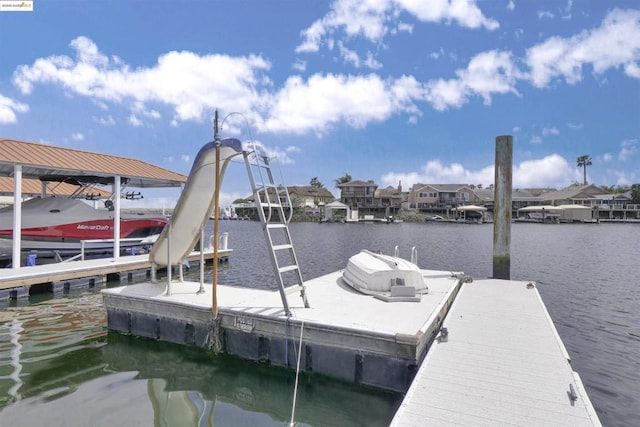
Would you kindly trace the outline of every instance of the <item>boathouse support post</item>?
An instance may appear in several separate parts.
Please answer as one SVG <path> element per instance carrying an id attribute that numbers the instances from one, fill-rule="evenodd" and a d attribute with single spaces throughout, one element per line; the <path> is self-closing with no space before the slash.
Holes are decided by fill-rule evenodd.
<path id="1" fill-rule="evenodd" d="M 510 280 L 510 251 L 511 231 L 512 209 L 512 160 L 513 138 L 510 134 L 496 137 L 495 159 L 494 196 L 494 223 L 493 246 L 493 278 Z"/>
<path id="2" fill-rule="evenodd" d="M 13 224 L 14 224 L 12 237 L 13 241 L 12 256 L 12 268 L 16 269 L 21 267 L 21 233 L 22 225 L 21 221 L 22 217 L 22 165 L 18 164 L 14 166 L 14 194 L 13 217 Z"/>
<path id="3" fill-rule="evenodd" d="M 121 224 L 120 226 L 121 208 L 120 202 L 121 200 L 121 177 L 117 175 L 114 178 L 113 188 L 114 200 L 114 210 L 113 214 L 114 218 L 113 239 L 113 249 L 114 259 L 117 260 L 120 256 L 120 232 Z"/>

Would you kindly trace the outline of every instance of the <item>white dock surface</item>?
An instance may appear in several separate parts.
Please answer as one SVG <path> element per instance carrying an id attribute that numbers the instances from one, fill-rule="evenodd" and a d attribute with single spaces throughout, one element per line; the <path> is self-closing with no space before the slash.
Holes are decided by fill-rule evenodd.
<path id="1" fill-rule="evenodd" d="M 528 282 L 522 282 L 488 279 L 464 284 L 444 323 L 449 332 L 448 341 L 434 342 L 392 422 L 391 426 L 495 426 L 499 425 L 522 426 L 599 426 L 600 423 L 577 373 L 573 372 L 568 356 L 536 288 L 526 286 Z M 571 384 L 578 398 L 572 402 L 569 396 Z"/>
<path id="2" fill-rule="evenodd" d="M 368 295 L 361 294 L 342 283 L 342 272 L 338 271 L 305 282 L 311 308 L 305 308 L 297 292 L 288 296 L 288 300 L 294 319 L 306 322 L 390 335 L 401 334 L 414 335 L 431 324 L 436 313 L 446 302 L 456 283 L 456 279 L 451 277 L 451 272 L 442 271 L 422 270 L 429 287 L 429 293 L 422 296 L 421 302 L 385 302 Z M 165 292 L 166 282 L 161 280 L 157 283 L 144 283 L 103 290 L 103 294 L 124 296 L 151 301 L 196 307 L 211 307 L 211 284 L 204 284 L 204 293 L 196 294 L 200 284 L 193 282 L 171 283 L 172 294 L 168 297 Z M 225 312 L 239 314 L 253 314 L 282 319 L 286 318 L 279 293 L 275 290 L 268 290 L 217 285 L 217 298 L 219 309 Z"/>

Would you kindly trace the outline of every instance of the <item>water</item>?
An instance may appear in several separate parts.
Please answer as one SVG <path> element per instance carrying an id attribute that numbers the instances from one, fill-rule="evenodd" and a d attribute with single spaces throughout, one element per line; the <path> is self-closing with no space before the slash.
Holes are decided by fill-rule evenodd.
<path id="1" fill-rule="evenodd" d="M 98 291 L 80 291 L 65 295 L 42 295 L 0 306 L 0 426 L 34 425 L 44 419 L 47 425 L 152 425 L 283 426 L 289 422 L 295 375 L 291 371 L 214 355 L 201 350 L 106 332 L 106 315 Z M 636 274 L 640 249 L 640 224 L 561 225 L 514 224 L 512 228 L 511 257 L 512 279 L 535 280 L 550 313 L 604 426 L 637 426 L 640 403 L 640 284 Z M 401 256 L 409 258 L 412 246 L 417 248 L 419 265 L 424 268 L 464 271 L 477 279 L 491 276 L 493 227 L 489 225 L 432 224 L 328 224 L 298 223 L 290 226 L 296 250 L 305 280 L 343 268 L 350 256 L 365 248 L 391 254 L 397 244 Z M 387 426 L 403 396 L 382 392 L 320 377 L 302 375 L 294 420 L 305 426 Z M 228 231 L 233 252 L 229 263 L 220 266 L 219 283 L 237 286 L 271 287 L 274 279 L 260 224 L 246 221 L 221 221 L 221 232 Z"/>

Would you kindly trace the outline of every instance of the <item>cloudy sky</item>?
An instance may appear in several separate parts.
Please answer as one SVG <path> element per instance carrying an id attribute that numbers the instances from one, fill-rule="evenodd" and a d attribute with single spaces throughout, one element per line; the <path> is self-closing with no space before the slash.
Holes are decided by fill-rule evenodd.
<path id="1" fill-rule="evenodd" d="M 187 175 L 198 149 L 213 138 L 212 119 L 215 108 L 225 118 L 222 136 L 258 141 L 278 161 L 286 185 L 307 185 L 314 176 L 336 195 L 335 180 L 347 173 L 355 179 L 408 188 L 415 183 L 463 183 L 489 185 L 493 180 L 496 135 L 514 135 L 514 187 L 564 187 L 582 179 L 582 170 L 576 166 L 576 157 L 587 154 L 593 158 L 587 181 L 603 185 L 628 185 L 640 182 L 640 6 L 637 1 L 545 0 L 432 0 L 178 1 L 34 0 L 34 12 L 0 12 L 0 136 L 135 158 Z M 224 179 L 222 205 L 251 193 L 243 164 L 231 164 Z M 164 190 L 145 197 L 145 203 L 171 206 L 178 197 L 177 190 Z"/>

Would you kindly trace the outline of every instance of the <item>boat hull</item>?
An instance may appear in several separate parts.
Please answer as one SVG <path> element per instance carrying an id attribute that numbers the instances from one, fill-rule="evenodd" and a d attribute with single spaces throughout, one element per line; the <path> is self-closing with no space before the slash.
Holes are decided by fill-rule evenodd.
<path id="1" fill-rule="evenodd" d="M 112 211 L 95 209 L 80 200 L 50 197 L 29 200 L 23 203 L 22 208 L 21 251 L 45 254 L 57 252 L 63 254 L 79 253 L 83 245 L 86 253 L 113 252 L 114 216 Z M 121 216 L 120 227 L 121 248 L 136 245 L 152 244 L 168 222 L 166 217 L 160 215 L 130 214 Z M 12 253 L 13 239 L 13 206 L 0 210 L 0 248 L 3 253 Z M 99 242 L 91 242 L 91 240 L 103 240 Z"/>
<path id="2" fill-rule="evenodd" d="M 401 258 L 371 252 L 364 250 L 350 258 L 343 273 L 343 279 L 351 287 L 361 292 L 374 295 L 379 294 L 390 294 L 395 286 L 415 289 L 415 293 L 426 293 L 428 288 L 424 281 L 422 272 L 417 265 Z"/>

